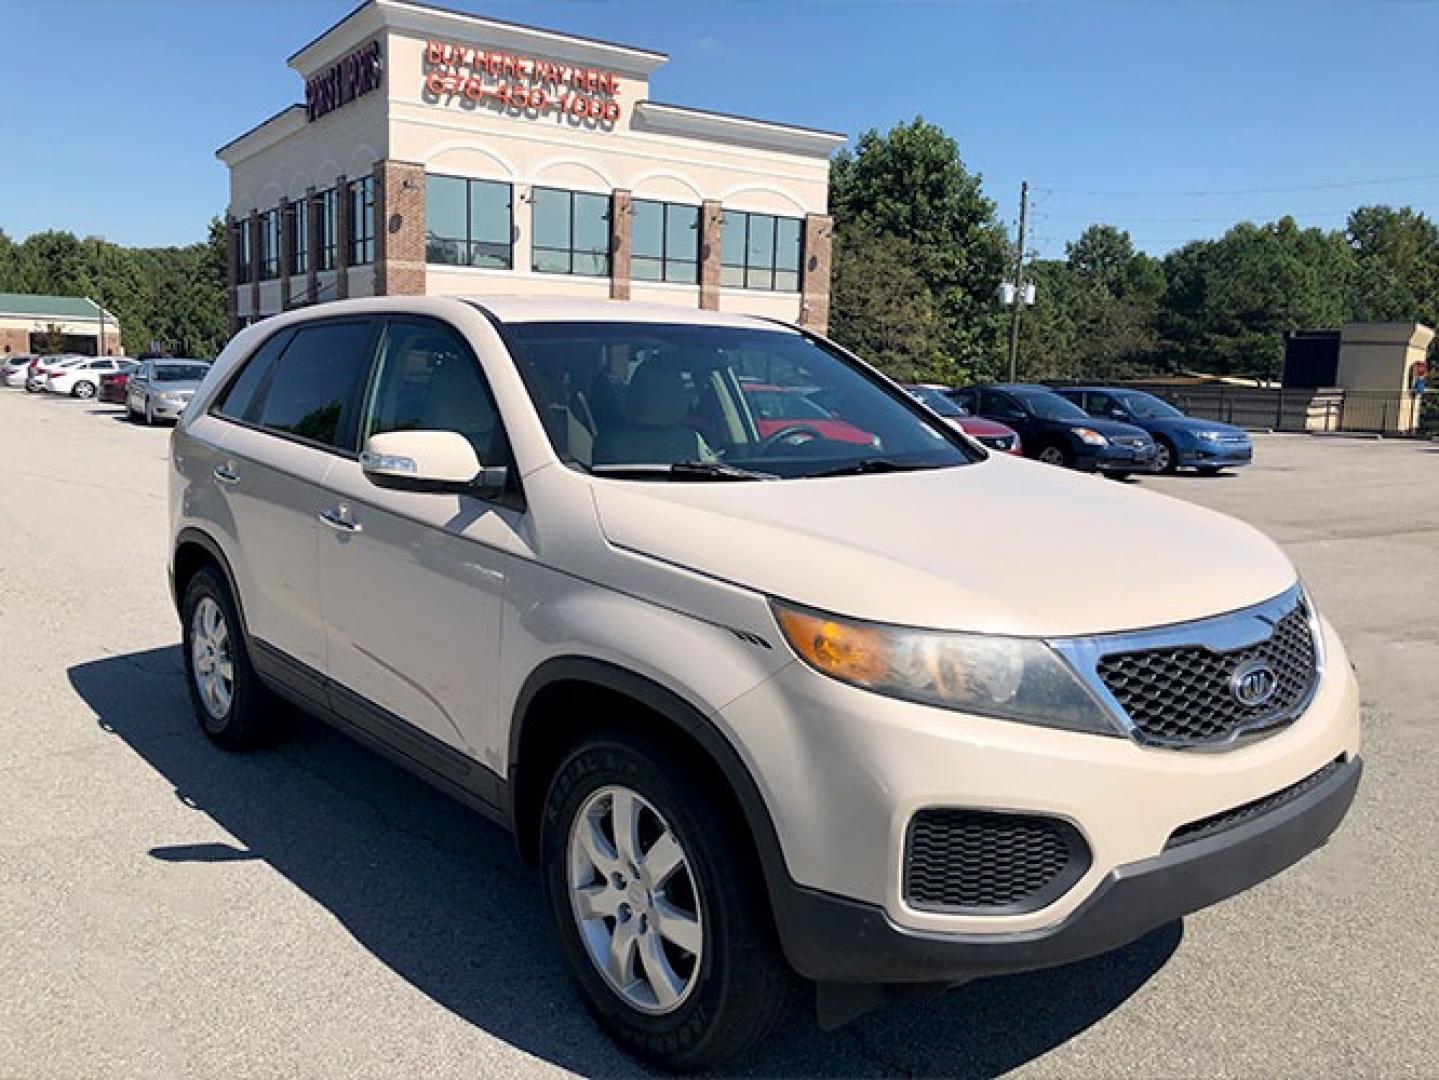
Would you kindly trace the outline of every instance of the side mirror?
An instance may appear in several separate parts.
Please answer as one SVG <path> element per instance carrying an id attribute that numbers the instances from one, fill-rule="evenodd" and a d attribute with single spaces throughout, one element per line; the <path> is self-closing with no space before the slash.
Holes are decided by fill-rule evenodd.
<path id="1" fill-rule="evenodd" d="M 360 457 L 360 464 L 367 478 L 378 486 L 411 491 L 480 493 L 498 491 L 504 488 L 508 475 L 506 467 L 483 467 L 468 439 L 454 431 L 397 431 L 370 436 Z"/>

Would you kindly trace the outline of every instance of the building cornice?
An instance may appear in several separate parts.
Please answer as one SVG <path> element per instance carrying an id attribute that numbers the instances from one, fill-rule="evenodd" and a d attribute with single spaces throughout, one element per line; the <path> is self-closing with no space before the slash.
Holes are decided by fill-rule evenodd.
<path id="1" fill-rule="evenodd" d="M 848 141 L 844 134 L 647 100 L 635 103 L 636 130 L 713 140 L 728 143 L 741 143 L 762 148 L 825 157 Z"/>
<path id="2" fill-rule="evenodd" d="M 587 66 L 607 68 L 630 76 L 645 77 L 669 59 L 664 53 L 476 15 L 411 0 L 368 0 L 290 57 L 286 62 L 304 78 L 334 62 L 379 32 L 387 29 L 415 35 L 449 37 L 466 44 L 478 38 L 495 47 L 536 54 Z"/>
<path id="3" fill-rule="evenodd" d="M 232 166 L 237 162 L 251 156 L 300 131 L 305 127 L 305 107 L 301 104 L 291 104 L 239 136 L 229 141 L 215 151 L 215 157 Z"/>

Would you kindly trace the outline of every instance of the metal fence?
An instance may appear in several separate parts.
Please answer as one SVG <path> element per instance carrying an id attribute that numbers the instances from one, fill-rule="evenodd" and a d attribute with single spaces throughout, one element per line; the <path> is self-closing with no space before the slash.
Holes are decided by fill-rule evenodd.
<path id="1" fill-rule="evenodd" d="M 1439 391 L 1425 393 L 1421 399 L 1409 392 L 1330 389 L 1310 390 L 1284 390 L 1217 385 L 1177 386 L 1170 384 L 1148 384 L 1141 387 L 1161 397 L 1190 415 L 1256 430 L 1328 432 L 1352 431 L 1400 435 L 1439 435 Z"/>

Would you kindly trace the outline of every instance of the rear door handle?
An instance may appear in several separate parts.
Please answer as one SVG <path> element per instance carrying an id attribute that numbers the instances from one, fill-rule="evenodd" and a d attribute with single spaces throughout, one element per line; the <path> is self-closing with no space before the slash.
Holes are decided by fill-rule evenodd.
<path id="1" fill-rule="evenodd" d="M 348 506 L 341 506 L 320 512 L 318 516 L 322 522 L 331 528 L 344 533 L 357 533 L 362 531 L 361 525 L 350 518 Z"/>
<path id="2" fill-rule="evenodd" d="M 239 483 L 239 476 L 234 470 L 234 466 L 232 462 L 226 462 L 214 468 L 212 475 L 218 481 L 227 485 L 234 485 Z"/>

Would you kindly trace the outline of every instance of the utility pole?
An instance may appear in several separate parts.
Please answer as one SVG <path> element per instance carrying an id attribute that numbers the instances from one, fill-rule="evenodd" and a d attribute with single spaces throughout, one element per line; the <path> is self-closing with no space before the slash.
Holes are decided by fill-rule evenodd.
<path id="1" fill-rule="evenodd" d="M 1017 361 L 1018 357 L 1021 314 L 1024 303 L 1024 288 L 1023 275 L 1025 250 L 1027 239 L 1027 226 L 1029 187 L 1027 180 L 1022 182 L 1018 237 L 1015 263 L 1014 280 L 1015 298 L 1011 330 L 1009 369 L 1009 382 L 1017 381 Z"/>

